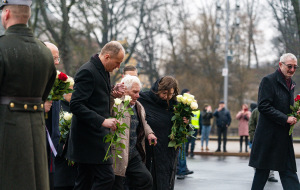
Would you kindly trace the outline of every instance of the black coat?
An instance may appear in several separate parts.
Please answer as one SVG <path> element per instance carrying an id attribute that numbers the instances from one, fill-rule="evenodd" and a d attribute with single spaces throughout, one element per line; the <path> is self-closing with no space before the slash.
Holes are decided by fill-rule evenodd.
<path id="1" fill-rule="evenodd" d="M 109 72 L 105 71 L 104 67 L 97 55 L 95 55 L 87 63 L 80 67 L 75 76 L 75 82 L 74 91 L 70 103 L 70 109 L 73 114 L 67 155 L 68 159 L 79 163 L 100 164 L 112 164 L 111 158 L 104 162 L 103 160 L 108 148 L 108 143 L 104 143 L 103 140 L 104 136 L 109 133 L 109 129 L 102 126 L 103 121 L 110 116 L 110 94 L 111 90 L 110 83 Z"/>
<path id="2" fill-rule="evenodd" d="M 167 102 L 160 99 L 154 92 L 157 92 L 159 79 L 152 87 L 150 91 L 142 92 L 138 100 L 144 107 L 146 114 L 146 120 L 155 134 L 157 138 L 157 144 L 154 148 L 152 153 L 152 146 L 151 148 L 147 142 L 146 145 L 146 164 L 147 168 L 152 172 L 152 176 L 156 176 L 156 181 L 154 181 L 153 190 L 170 190 L 174 188 L 174 183 L 176 167 L 177 159 L 176 160 L 177 151 L 173 147 L 169 149 L 168 144 L 170 140 L 168 136 L 169 136 L 171 132 L 171 128 L 173 124 L 171 120 L 173 113 L 173 106 L 176 102 L 173 100 L 170 101 L 170 105 L 168 106 Z M 149 162 L 154 158 L 156 164 Z"/>
<path id="3" fill-rule="evenodd" d="M 296 168 L 292 136 L 289 136 L 289 132 L 290 126 L 287 122 L 287 114 L 291 113 L 290 107 L 294 102 L 294 83 L 292 80 L 292 90 L 289 90 L 287 86 L 284 78 L 278 70 L 277 71 L 263 78 L 260 84 L 258 96 L 258 108 L 260 115 L 255 133 L 251 152 L 249 165 L 255 168 L 264 169 L 268 169 L 278 171 L 283 171 L 287 169 L 286 162 L 289 156 L 293 157 L 292 169 L 296 172 Z"/>

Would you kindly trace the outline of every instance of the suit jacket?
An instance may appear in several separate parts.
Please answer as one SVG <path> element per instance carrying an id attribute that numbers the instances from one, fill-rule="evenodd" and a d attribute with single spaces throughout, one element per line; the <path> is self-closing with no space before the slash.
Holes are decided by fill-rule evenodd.
<path id="1" fill-rule="evenodd" d="M 293 136 L 289 136 L 289 132 L 290 126 L 287 122 L 287 114 L 291 113 L 290 107 L 294 102 L 294 87 L 291 91 L 287 86 L 285 80 L 280 72 L 278 70 L 273 73 L 263 78 L 260 84 L 258 96 L 258 108 L 260 115 L 255 133 L 251 152 L 249 165 L 255 168 L 264 169 L 268 169 L 278 171 L 283 171 L 288 169 L 286 164 L 289 155 L 292 159 L 293 163 L 291 163 L 293 171 L 296 171 L 296 167 L 292 137 Z M 293 80 L 291 86 L 295 86 Z"/>
<path id="2" fill-rule="evenodd" d="M 68 159 L 79 163 L 100 164 L 110 164 L 112 163 L 111 159 L 103 161 L 105 155 L 108 148 L 108 143 L 104 143 L 103 140 L 104 136 L 109 133 L 109 129 L 102 126 L 103 121 L 110 116 L 110 92 L 111 92 L 109 72 L 105 71 L 104 67 L 97 55 L 95 55 L 87 63 L 80 67 L 75 76 L 75 82 L 74 91 L 70 103 L 70 109 L 73 114 L 71 127 L 67 155 Z"/>

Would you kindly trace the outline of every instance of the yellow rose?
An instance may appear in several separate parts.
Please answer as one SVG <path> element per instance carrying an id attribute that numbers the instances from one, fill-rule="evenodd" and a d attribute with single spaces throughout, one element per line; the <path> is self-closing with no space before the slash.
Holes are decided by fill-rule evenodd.
<path id="1" fill-rule="evenodd" d="M 178 102 L 180 102 L 178 103 L 182 102 L 182 100 L 183 96 L 181 95 L 177 95 L 176 97 Z"/>
<path id="2" fill-rule="evenodd" d="M 72 116 L 72 114 L 67 112 L 64 112 L 63 118 L 66 120 L 71 120 Z"/>
<path id="3" fill-rule="evenodd" d="M 192 105 L 190 104 L 194 101 L 190 98 L 187 98 L 187 105 Z"/>
<path id="4" fill-rule="evenodd" d="M 185 104 L 187 104 L 187 97 L 183 97 L 182 99 L 182 103 Z"/>
<path id="5" fill-rule="evenodd" d="M 115 106 L 116 104 L 117 106 L 121 104 L 122 102 L 122 100 L 118 98 L 114 99 Z"/>
<path id="6" fill-rule="evenodd" d="M 131 96 L 127 95 L 125 95 L 125 97 L 124 101 L 129 101 L 129 103 L 132 99 Z"/>
<path id="7" fill-rule="evenodd" d="M 191 108 L 191 109 L 195 110 L 199 107 L 198 106 L 197 102 L 192 102 L 190 106 Z"/>

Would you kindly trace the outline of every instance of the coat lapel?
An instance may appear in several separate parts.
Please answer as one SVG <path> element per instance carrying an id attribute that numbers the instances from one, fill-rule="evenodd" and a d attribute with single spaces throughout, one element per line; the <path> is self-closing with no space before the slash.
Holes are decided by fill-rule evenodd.
<path id="1" fill-rule="evenodd" d="M 280 71 L 276 71 L 277 78 L 277 82 L 281 84 L 289 93 L 290 91 L 288 88 L 284 79 L 279 72 Z M 293 82 L 292 83 L 293 85 Z"/>
<path id="2" fill-rule="evenodd" d="M 107 88 L 110 94 L 111 91 L 110 82 L 109 76 L 109 73 L 105 71 L 105 69 L 100 59 L 98 60 L 95 58 L 93 57 L 92 56 L 91 61 L 95 66 L 100 74 L 101 74 L 105 81 L 106 82 Z"/>

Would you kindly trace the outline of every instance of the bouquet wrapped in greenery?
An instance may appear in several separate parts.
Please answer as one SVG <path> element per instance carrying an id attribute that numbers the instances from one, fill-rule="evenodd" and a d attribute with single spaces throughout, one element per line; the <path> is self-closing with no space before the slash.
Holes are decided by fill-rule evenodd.
<path id="1" fill-rule="evenodd" d="M 59 127 L 60 135 L 60 143 L 61 141 L 66 142 L 66 140 L 70 130 L 72 117 L 72 113 L 66 112 L 64 111 L 60 113 Z"/>
<path id="2" fill-rule="evenodd" d="M 176 149 L 182 146 L 182 143 L 188 142 L 187 137 L 193 136 L 194 132 L 194 128 L 190 123 L 189 125 L 185 123 L 184 124 L 183 117 L 185 117 L 189 120 L 193 115 L 192 111 L 195 111 L 198 107 L 197 101 L 195 100 L 193 95 L 186 93 L 182 96 L 183 95 L 179 95 L 175 98 L 177 98 L 178 104 L 174 106 L 174 115 L 171 120 L 173 121 L 173 125 L 171 129 L 171 134 L 169 135 L 170 141 L 168 145 L 168 147 L 173 147 Z"/>
<path id="3" fill-rule="evenodd" d="M 288 114 L 288 116 L 292 116 L 297 118 L 297 122 L 299 121 L 300 117 L 300 115 L 297 113 L 300 108 L 300 95 L 299 93 L 295 99 L 294 98 L 295 103 L 294 106 L 290 106 L 290 108 L 292 111 L 292 113 L 290 114 Z M 295 124 L 291 125 L 289 132 L 289 136 L 290 135 L 294 132 L 293 131 Z"/>
<path id="4" fill-rule="evenodd" d="M 71 93 L 74 91 L 69 87 L 74 85 L 74 80 L 70 77 L 68 76 L 64 73 L 57 70 L 57 75 L 55 81 L 51 90 L 48 96 L 47 100 L 51 100 L 55 101 L 62 100 L 64 99 L 63 95 L 66 94 Z"/>
<path id="5" fill-rule="evenodd" d="M 117 158 L 122 159 L 122 155 L 121 157 L 122 152 L 119 148 L 124 149 L 126 148 L 125 144 L 124 144 L 120 142 L 123 138 L 124 139 L 121 135 L 125 136 L 125 130 L 129 128 L 129 126 L 125 123 L 116 123 L 117 127 L 116 131 L 108 133 L 103 139 L 105 143 L 110 143 L 108 149 L 104 158 L 104 162 L 105 161 L 111 157 L 115 160 L 114 162 L 116 168 L 116 160 Z M 134 113 L 132 109 L 133 108 L 128 107 L 129 104 L 131 100 L 131 96 L 126 95 L 124 101 L 123 106 L 121 106 L 120 110 L 118 110 L 118 106 L 122 103 L 122 99 L 116 98 L 114 101 L 114 105 L 113 110 L 115 114 L 114 118 L 118 120 L 122 119 L 120 118 L 125 118 L 125 113 L 127 112 L 131 115 L 135 114 Z M 115 155 L 111 154 L 110 151 L 112 144 L 114 145 L 116 149 L 115 151 Z"/>

